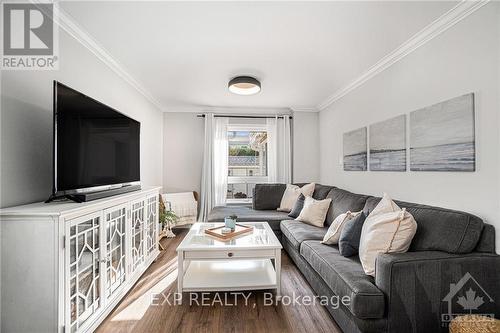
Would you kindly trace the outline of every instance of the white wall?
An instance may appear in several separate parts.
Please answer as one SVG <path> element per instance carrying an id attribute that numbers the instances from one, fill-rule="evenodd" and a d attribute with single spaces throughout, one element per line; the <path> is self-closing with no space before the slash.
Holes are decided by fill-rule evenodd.
<path id="1" fill-rule="evenodd" d="M 165 192 L 196 191 L 200 194 L 201 174 L 203 162 L 204 118 L 198 118 L 196 113 L 180 112 L 166 112 L 163 117 L 164 125 L 164 138 L 163 145 L 164 153 L 163 188 Z M 294 182 L 300 182 L 315 181 L 319 180 L 319 152 L 318 113 L 294 112 L 293 164 Z M 231 119 L 231 123 L 246 123 L 245 119 Z"/>
<path id="2" fill-rule="evenodd" d="M 163 186 L 164 192 L 173 192 L 196 191 L 200 193 L 203 158 L 204 134 L 204 118 L 198 118 L 196 113 L 168 112 L 163 115 L 164 126 L 163 153 L 164 166 L 163 173 Z"/>
<path id="3" fill-rule="evenodd" d="M 320 178 L 319 168 L 320 170 L 319 161 L 320 155 L 319 144 L 318 113 L 314 112 L 293 112 L 293 182 L 318 182 Z"/>
<path id="4" fill-rule="evenodd" d="M 500 3 L 490 3 L 386 70 L 320 113 L 319 119 L 321 150 L 320 179 L 322 183 L 335 185 L 356 192 L 378 195 L 385 191 L 398 199 L 446 207 L 471 212 L 481 217 L 487 222 L 495 225 L 497 232 L 497 252 L 500 247 L 500 187 L 499 142 L 500 50 Z M 342 134 L 348 131 L 470 92 L 476 93 L 476 121 L 477 171 L 473 173 L 433 172 L 344 172 L 339 162 L 342 156 Z"/>
<path id="5" fill-rule="evenodd" d="M 141 180 L 144 185 L 162 185 L 162 113 L 139 93 L 112 71 L 79 43 L 60 29 L 59 39 L 60 51 L 59 56 L 60 62 L 59 71 L 1 71 L 1 137 L 0 206 L 4 207 L 48 199 L 52 188 L 52 80 L 58 80 L 116 109 L 141 122 Z"/>

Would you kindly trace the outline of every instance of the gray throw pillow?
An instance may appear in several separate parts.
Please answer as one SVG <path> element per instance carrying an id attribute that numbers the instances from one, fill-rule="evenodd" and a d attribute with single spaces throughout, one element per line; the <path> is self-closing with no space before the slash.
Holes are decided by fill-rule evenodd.
<path id="1" fill-rule="evenodd" d="M 356 217 L 346 222 L 341 232 L 339 240 L 339 251 L 342 256 L 347 257 L 353 256 L 358 254 L 362 228 L 367 215 L 363 212 Z"/>
<path id="2" fill-rule="evenodd" d="M 302 194 L 300 194 L 300 195 L 295 203 L 294 207 L 292 209 L 288 215 L 289 217 L 296 218 L 298 217 L 303 208 L 305 200 L 305 196 Z"/>

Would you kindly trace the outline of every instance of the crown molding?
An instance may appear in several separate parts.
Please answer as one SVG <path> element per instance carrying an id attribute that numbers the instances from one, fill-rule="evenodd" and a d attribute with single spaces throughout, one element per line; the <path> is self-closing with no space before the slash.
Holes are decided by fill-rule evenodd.
<path id="1" fill-rule="evenodd" d="M 414 35 L 396 49 L 384 57 L 360 76 L 342 88 L 338 90 L 317 106 L 318 111 L 323 110 L 356 89 L 375 76 L 393 65 L 417 49 L 459 22 L 489 2 L 491 0 L 477 0 L 473 1 L 463 0 L 461 2 L 421 30 Z"/>
<path id="2" fill-rule="evenodd" d="M 164 109 L 163 105 L 138 81 L 115 59 L 111 55 L 105 48 L 96 41 L 92 36 L 76 23 L 74 19 L 59 6 L 57 2 L 54 3 L 57 5 L 57 16 L 55 21 L 59 26 L 63 30 L 67 33 L 98 58 L 100 60 L 117 75 L 135 89 L 151 103 L 161 111 Z M 34 3 L 41 3 L 41 1 L 37 0 Z"/>
<path id="3" fill-rule="evenodd" d="M 319 110 L 315 107 L 291 107 L 290 109 L 294 112 L 319 112 Z"/>
<path id="4" fill-rule="evenodd" d="M 291 109 L 287 108 L 282 108 L 278 107 L 274 108 L 258 107 L 239 107 L 217 106 L 192 105 L 188 106 L 168 107 L 163 110 L 166 113 L 174 112 L 195 113 L 222 113 L 256 115 L 260 115 L 291 114 Z"/>

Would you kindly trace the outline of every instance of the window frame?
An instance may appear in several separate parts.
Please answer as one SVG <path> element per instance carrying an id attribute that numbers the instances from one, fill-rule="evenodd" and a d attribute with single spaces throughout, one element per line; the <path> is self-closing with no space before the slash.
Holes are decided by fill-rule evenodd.
<path id="1" fill-rule="evenodd" d="M 227 184 L 249 184 L 268 183 L 269 181 L 269 175 L 265 176 L 227 176 Z M 264 132 L 268 133 L 268 128 L 267 124 L 229 124 L 227 127 L 227 132 L 237 131 L 260 132 Z M 241 199 L 226 199 L 227 203 L 247 203 L 251 202 L 251 198 Z M 229 139 L 228 141 L 228 147 L 229 145 Z M 228 158 L 229 160 L 229 153 Z"/>

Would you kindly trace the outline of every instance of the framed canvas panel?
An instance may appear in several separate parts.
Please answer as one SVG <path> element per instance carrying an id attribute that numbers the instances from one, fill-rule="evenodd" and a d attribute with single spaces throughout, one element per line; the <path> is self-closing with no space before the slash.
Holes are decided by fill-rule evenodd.
<path id="1" fill-rule="evenodd" d="M 469 93 L 410 113 L 410 171 L 445 171 L 472 172 L 476 169 L 474 97 L 474 93 Z"/>
<path id="2" fill-rule="evenodd" d="M 363 127 L 343 134 L 343 165 L 345 171 L 367 171 L 367 127 Z"/>
<path id="3" fill-rule="evenodd" d="M 370 143 L 370 171 L 406 171 L 406 115 L 401 115 L 372 125 L 371 124 L 369 133 Z"/>

